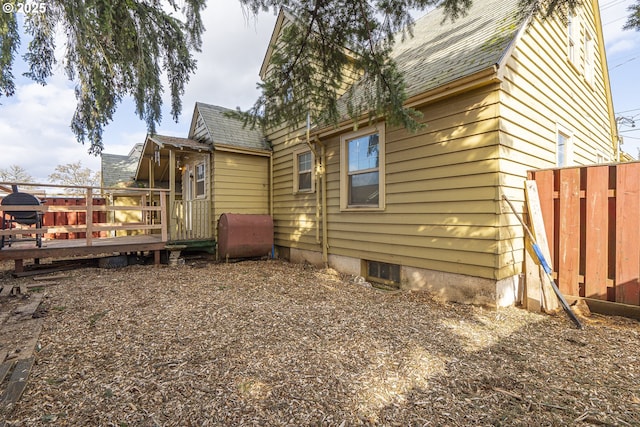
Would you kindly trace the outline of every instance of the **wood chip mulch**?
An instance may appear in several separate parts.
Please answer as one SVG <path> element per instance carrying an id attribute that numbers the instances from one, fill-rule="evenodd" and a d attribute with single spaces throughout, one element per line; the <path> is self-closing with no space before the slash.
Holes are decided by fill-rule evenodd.
<path id="1" fill-rule="evenodd" d="M 19 401 L 5 414 L 7 426 L 305 426 L 309 425 L 462 426 L 552 426 L 569 425 L 640 426 L 640 322 L 633 320 L 595 315 L 583 319 L 585 330 L 577 330 L 564 315 L 550 316 L 533 314 L 517 308 L 494 310 L 473 306 L 435 302 L 426 292 L 383 292 L 335 272 L 278 261 L 250 261 L 226 265 L 198 261 L 175 267 L 132 266 L 113 270 L 87 268 L 68 272 L 69 277 L 55 286 L 42 290 L 46 314 L 27 387 Z M 3 276 L 1 280 L 32 280 Z"/>

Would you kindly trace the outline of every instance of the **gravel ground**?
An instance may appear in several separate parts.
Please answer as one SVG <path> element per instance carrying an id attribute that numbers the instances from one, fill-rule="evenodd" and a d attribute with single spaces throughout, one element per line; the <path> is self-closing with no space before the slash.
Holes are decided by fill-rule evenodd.
<path id="1" fill-rule="evenodd" d="M 7 415 L 7 426 L 233 426 L 382 425 L 489 426 L 640 425 L 640 323 L 633 320 L 595 315 L 583 319 L 585 330 L 577 330 L 565 316 L 536 315 L 517 308 L 495 310 L 465 305 L 440 303 L 421 292 L 384 292 L 332 271 L 278 261 L 250 261 L 232 264 L 192 261 L 177 267 L 132 266 L 113 270 L 86 268 L 68 272 L 58 285 L 44 289 L 44 322 L 35 364 L 22 398 Z M 0 280 L 16 281 L 33 279 L 12 279 L 5 270 Z"/>

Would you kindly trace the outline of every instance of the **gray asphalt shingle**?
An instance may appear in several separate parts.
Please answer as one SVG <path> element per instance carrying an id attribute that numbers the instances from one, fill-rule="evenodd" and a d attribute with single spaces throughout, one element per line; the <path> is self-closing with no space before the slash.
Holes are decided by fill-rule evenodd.
<path id="1" fill-rule="evenodd" d="M 218 106 L 197 102 L 196 107 L 204 121 L 211 137 L 214 145 L 221 144 L 251 149 L 266 150 L 271 150 L 261 131 L 257 129 L 244 128 L 241 120 L 225 115 L 229 112 L 233 112 L 233 110 Z"/>

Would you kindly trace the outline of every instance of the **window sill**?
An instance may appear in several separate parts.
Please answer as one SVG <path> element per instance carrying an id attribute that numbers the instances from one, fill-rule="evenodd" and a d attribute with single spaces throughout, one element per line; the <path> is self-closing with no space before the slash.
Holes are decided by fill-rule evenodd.
<path id="1" fill-rule="evenodd" d="M 340 209 L 341 212 L 382 212 L 386 209 L 384 207 L 362 206 L 348 206 Z"/>
<path id="2" fill-rule="evenodd" d="M 578 65 L 567 56 L 566 59 L 566 61 L 576 74 L 581 75 L 582 75 L 581 71 L 579 70 Z"/>

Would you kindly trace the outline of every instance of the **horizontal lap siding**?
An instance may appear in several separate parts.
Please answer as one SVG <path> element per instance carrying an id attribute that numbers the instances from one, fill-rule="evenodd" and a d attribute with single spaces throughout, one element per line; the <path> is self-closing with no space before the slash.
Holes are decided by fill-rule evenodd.
<path id="1" fill-rule="evenodd" d="M 573 164 L 590 164 L 596 162 L 596 153 L 601 152 L 613 159 L 614 154 L 610 134 L 610 127 L 604 81 L 601 67 L 601 56 L 596 42 L 595 51 L 595 77 L 593 86 L 587 83 L 582 75 L 583 33 L 575 41 L 578 58 L 576 68 L 568 62 L 567 51 L 566 27 L 553 19 L 545 22 L 535 21 L 522 36 L 506 64 L 500 100 L 500 159 L 500 177 L 501 193 L 507 194 L 521 212 L 524 202 L 524 182 L 527 170 L 554 167 L 556 159 L 556 133 L 558 124 L 573 132 Z M 522 247 L 522 228 L 510 213 L 509 207 L 503 205 L 500 229 L 501 248 L 514 248 L 503 253 L 500 258 L 500 271 L 504 272 L 504 276 L 511 274 L 514 264 L 518 272 L 523 253 L 514 249 Z M 580 16 L 581 26 L 588 25 L 595 38 L 596 33 L 592 11 L 582 11 Z"/>
<path id="2" fill-rule="evenodd" d="M 277 132 L 269 135 L 274 147 L 273 176 L 275 243 L 281 246 L 317 251 L 321 251 L 321 247 L 316 240 L 316 193 L 293 193 L 293 173 L 294 169 L 293 152 L 307 147 L 304 129 L 297 132 L 290 132 L 285 129 L 281 129 Z M 319 185 L 315 187 L 319 192 Z"/>
<path id="3" fill-rule="evenodd" d="M 426 126 L 415 134 L 387 126 L 386 143 L 386 209 L 382 212 L 340 212 L 340 138 L 336 137 L 324 140 L 327 148 L 327 193 L 329 254 L 333 254 L 489 278 L 495 278 L 496 257 L 502 250 L 498 241 L 498 224 L 496 190 L 498 182 L 498 122 L 496 115 L 498 95 L 494 87 L 487 87 L 435 103 L 422 109 Z M 312 250 L 321 250 L 315 239 L 315 195 L 294 195 L 292 191 L 292 150 L 305 146 L 295 142 L 295 135 L 276 139 L 274 159 L 274 184 L 276 231 L 276 242 L 280 245 Z"/>
<path id="4" fill-rule="evenodd" d="M 214 188 L 213 192 L 214 206 L 214 216 L 216 223 L 222 213 L 255 214 L 267 214 L 269 210 L 269 161 L 268 157 L 221 151 L 215 151 L 214 156 Z"/>

